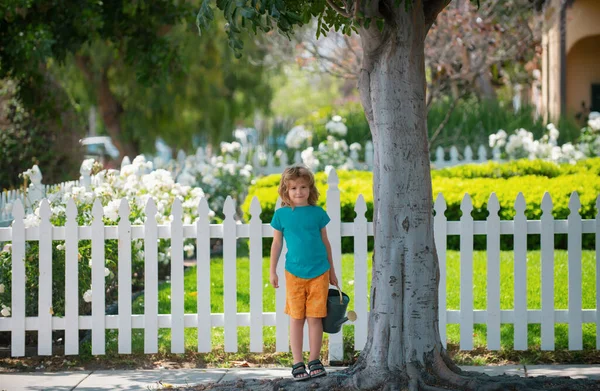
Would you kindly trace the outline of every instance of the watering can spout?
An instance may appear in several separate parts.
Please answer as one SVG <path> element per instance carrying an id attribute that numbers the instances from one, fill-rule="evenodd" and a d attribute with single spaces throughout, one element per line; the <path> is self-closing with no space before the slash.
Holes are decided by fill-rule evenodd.
<path id="1" fill-rule="evenodd" d="M 335 323 L 335 327 L 341 327 L 347 320 L 348 322 L 348 317 L 345 317 L 339 320 Z"/>

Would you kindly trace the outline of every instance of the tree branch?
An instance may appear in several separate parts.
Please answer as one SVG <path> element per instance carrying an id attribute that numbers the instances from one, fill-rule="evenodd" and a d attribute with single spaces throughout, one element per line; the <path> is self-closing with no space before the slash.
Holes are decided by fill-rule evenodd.
<path id="1" fill-rule="evenodd" d="M 423 6 L 425 19 L 425 23 L 426 31 L 429 31 L 430 28 L 435 21 L 438 15 L 450 2 L 450 0 L 426 0 Z"/>
<path id="2" fill-rule="evenodd" d="M 445 126 L 448 122 L 451 116 L 459 101 L 464 95 L 465 94 L 461 94 L 461 95 L 454 99 L 443 120 L 438 126 L 434 133 L 431 137 L 429 141 L 429 149 L 431 149 L 432 144 L 444 128 Z"/>
<path id="3" fill-rule="evenodd" d="M 349 18 L 351 18 L 352 15 L 348 12 L 334 3 L 333 0 L 326 0 L 328 5 L 339 14 L 344 17 Z"/>

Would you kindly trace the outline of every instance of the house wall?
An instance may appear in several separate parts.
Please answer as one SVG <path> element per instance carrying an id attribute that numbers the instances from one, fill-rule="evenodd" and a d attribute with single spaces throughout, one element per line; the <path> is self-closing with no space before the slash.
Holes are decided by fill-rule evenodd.
<path id="1" fill-rule="evenodd" d="M 585 101 L 585 105 L 588 110 L 591 105 L 591 83 L 600 83 L 600 34 L 595 36 L 584 38 L 576 42 L 567 55 L 567 109 L 568 113 L 573 114 L 581 111 L 581 103 Z"/>
<path id="2" fill-rule="evenodd" d="M 542 71 L 541 75 L 542 93 L 542 111 L 545 121 L 550 122 L 555 121 L 560 115 L 560 0 L 550 0 L 548 3 L 544 13 L 544 33 L 542 39 Z"/>
<path id="3" fill-rule="evenodd" d="M 567 25 L 566 42 L 566 51 L 568 54 L 575 44 L 580 40 L 591 36 L 600 35 L 600 1 L 596 0 L 575 0 L 567 9 L 566 21 Z M 596 46 L 596 51 L 600 51 L 600 46 Z"/>
<path id="4" fill-rule="evenodd" d="M 573 113 L 579 111 L 583 100 L 589 108 L 590 100 L 590 84 L 596 80 L 596 72 L 591 67 L 600 68 L 600 43 L 598 39 L 600 32 L 600 0 L 574 0 L 566 7 L 566 28 L 565 47 L 567 55 L 566 91 L 561 91 L 560 23 L 561 0 L 548 0 L 544 15 L 544 33 L 542 39 L 542 73 L 541 77 L 542 91 L 542 111 L 545 121 L 555 121 L 561 116 L 561 95 L 566 93 L 566 113 Z M 588 40 L 591 36 L 596 38 Z"/>

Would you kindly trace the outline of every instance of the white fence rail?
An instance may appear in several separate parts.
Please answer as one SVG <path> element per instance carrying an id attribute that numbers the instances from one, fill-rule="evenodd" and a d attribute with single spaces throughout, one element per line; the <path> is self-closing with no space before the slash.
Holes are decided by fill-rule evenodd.
<path id="1" fill-rule="evenodd" d="M 92 354 L 105 354 L 105 329 L 118 329 L 118 353 L 131 353 L 131 329 L 145 329 L 144 353 L 155 353 L 158 349 L 158 328 L 171 328 L 171 352 L 184 352 L 184 328 L 197 328 L 199 353 L 212 350 L 211 328 L 224 327 L 225 351 L 234 352 L 238 350 L 237 328 L 250 326 L 250 351 L 263 351 L 263 326 L 276 326 L 276 351 L 288 351 L 288 317 L 283 312 L 285 297 L 285 282 L 282 277 L 276 296 L 276 312 L 263 312 L 262 238 L 272 237 L 273 231 L 269 224 L 260 220 L 261 207 L 257 199 L 252 202 L 252 220 L 247 224 L 235 224 L 233 201 L 228 197 L 224 209 L 224 224 L 209 224 L 207 201 L 203 198 L 198 207 L 198 221 L 192 225 L 183 225 L 181 201 L 174 201 L 171 225 L 156 225 L 156 204 L 150 199 L 146 207 L 147 218 L 143 226 L 131 226 L 127 200 L 123 199 L 119 211 L 121 220 L 118 226 L 103 226 L 103 207 L 97 199 L 93 209 L 94 221 L 91 226 L 77 226 L 75 202 L 68 200 L 66 226 L 51 226 L 49 202 L 43 199 L 40 208 L 40 226 L 26 228 L 24 224 L 25 211 L 20 200 L 13 206 L 14 222 L 10 228 L 0 228 L 0 242 L 12 241 L 12 313 L 10 317 L 0 317 L 0 331 L 11 331 L 11 356 L 23 356 L 25 352 L 25 331 L 38 331 L 38 354 L 52 355 L 52 330 L 65 330 L 65 354 L 79 354 L 78 330 L 92 330 Z M 527 220 L 524 213 L 527 203 L 520 193 L 515 202 L 515 221 L 500 221 L 498 198 L 492 193 L 488 202 L 489 216 L 486 221 L 474 221 L 470 213 L 473 208 L 470 196 L 465 194 L 461 207 L 463 213 L 460 221 L 446 221 L 446 202 L 440 193 L 435 202 L 434 232 L 441 270 L 439 296 L 439 327 L 442 341 L 446 341 L 447 324 L 460 324 L 460 350 L 473 349 L 473 324 L 487 324 L 487 343 L 490 350 L 500 349 L 500 324 L 514 324 L 514 349 L 527 350 L 527 325 L 533 323 L 541 324 L 542 350 L 554 350 L 554 324 L 568 323 L 568 349 L 582 350 L 582 323 L 595 323 L 600 330 L 600 288 L 596 291 L 596 309 L 582 309 L 582 234 L 595 233 L 597 271 L 596 286 L 600 287 L 600 213 L 592 220 L 583 220 L 578 212 L 581 206 L 577 193 L 572 193 L 569 205 L 571 212 L 567 220 L 553 220 L 551 195 L 546 194 L 543 199 L 541 220 Z M 373 235 L 373 224 L 364 218 L 367 208 L 363 197 L 359 195 L 355 207 L 357 216 L 354 222 L 340 222 L 340 197 L 337 174 L 333 169 L 328 180 L 327 209 L 332 221 L 327 227 L 332 246 L 335 267 L 341 275 L 341 237 L 354 237 L 354 297 L 358 320 L 355 324 L 354 346 L 358 351 L 364 347 L 367 334 L 367 237 Z M 541 309 L 527 309 L 526 235 L 541 235 Z M 473 310 L 473 235 L 487 235 L 487 310 Z M 119 239 L 118 285 L 119 315 L 107 315 L 105 311 L 104 244 L 109 239 Z M 554 234 L 568 234 L 568 309 L 557 309 L 554 305 Z M 27 241 L 39 241 L 39 316 L 25 317 L 25 254 Z M 514 235 L 514 309 L 501 310 L 500 302 L 500 235 Z M 80 315 L 78 305 L 78 244 L 79 240 L 92 240 L 92 315 Z M 460 310 L 448 310 L 446 296 L 446 240 L 449 235 L 460 235 Z M 250 238 L 250 313 L 238 313 L 236 294 L 236 241 L 240 238 Z M 144 315 L 131 314 L 131 240 L 144 239 L 145 275 Z M 184 314 L 183 261 L 183 241 L 188 238 L 195 239 L 197 251 L 197 314 Z M 52 316 L 52 241 L 65 241 L 65 271 L 66 301 L 64 317 Z M 158 314 L 158 282 L 157 239 L 171 239 L 171 314 Z M 211 313 L 210 238 L 223 239 L 223 285 L 224 313 Z M 330 360 L 340 360 L 343 356 L 342 334 L 330 335 Z M 283 273 L 285 250 L 278 265 L 281 277 Z M 600 196 L 595 207 L 600 208 Z M 600 349 L 600 335 L 596 345 Z"/>

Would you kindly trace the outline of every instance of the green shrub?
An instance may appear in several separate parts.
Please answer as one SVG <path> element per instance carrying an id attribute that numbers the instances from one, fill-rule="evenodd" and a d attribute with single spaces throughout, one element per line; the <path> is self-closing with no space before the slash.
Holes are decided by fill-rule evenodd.
<path id="1" fill-rule="evenodd" d="M 553 214 L 556 219 L 567 219 L 570 212 L 568 206 L 571 193 L 577 190 L 582 205 L 580 212 L 583 219 L 594 219 L 597 212 L 595 205 L 597 196 L 600 192 L 600 177 L 593 171 L 599 166 L 596 161 L 571 167 L 580 173 L 549 177 L 528 175 L 503 178 L 464 178 L 433 175 L 433 195 L 434 201 L 438 193 L 442 193 L 447 204 L 446 217 L 451 221 L 459 221 L 462 214 L 460 206 L 465 193 L 469 192 L 473 205 L 472 217 L 476 220 L 484 220 L 488 217 L 487 204 L 491 193 L 496 192 L 500 205 L 499 215 L 501 220 L 513 220 L 515 215 L 514 204 L 518 193 L 523 192 L 527 205 L 525 213 L 529 220 L 538 220 L 541 216 L 541 201 L 546 190 L 553 198 Z M 343 222 L 351 222 L 355 219 L 354 205 L 359 194 L 363 194 L 367 207 L 366 217 L 371 222 L 373 217 L 372 173 L 359 171 L 339 171 L 341 199 L 341 218 Z M 273 215 L 277 196 L 277 187 L 280 175 L 272 175 L 259 180 L 250 189 L 242 208 L 247 221 L 249 217 L 249 208 L 252 197 L 257 196 L 262 206 L 261 220 L 266 223 L 270 222 Z M 326 206 L 326 177 L 324 173 L 316 174 L 317 186 L 321 194 L 318 205 Z M 503 249 L 512 249 L 512 236 L 502 235 L 501 244 Z M 539 248 L 539 235 L 531 235 L 527 243 L 530 249 Z M 459 237 L 448 237 L 448 249 L 459 249 Z M 476 249 L 485 249 L 485 236 L 476 236 L 474 240 Z M 344 252 L 353 252 L 352 239 L 344 238 L 342 247 Z M 566 248 L 566 239 L 564 234 L 555 237 L 557 248 Z M 593 239 L 584 234 L 584 248 L 594 248 Z M 265 246 L 267 252 L 271 246 Z"/>
<path id="2" fill-rule="evenodd" d="M 490 162 L 479 164 L 470 164 L 437 170 L 432 170 L 432 178 L 462 178 L 466 179 L 471 178 L 508 178 L 527 175 L 553 178 L 564 175 L 585 174 L 600 175 L 600 158 L 593 158 L 580 161 L 574 165 L 566 163 L 562 164 L 541 160 L 520 159 L 504 163 Z"/>

